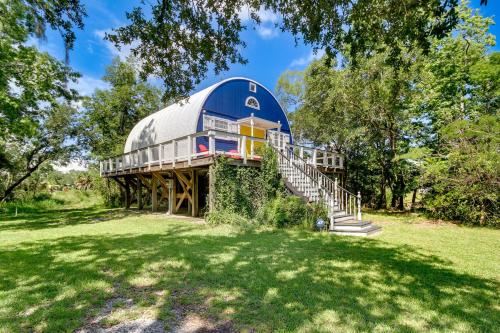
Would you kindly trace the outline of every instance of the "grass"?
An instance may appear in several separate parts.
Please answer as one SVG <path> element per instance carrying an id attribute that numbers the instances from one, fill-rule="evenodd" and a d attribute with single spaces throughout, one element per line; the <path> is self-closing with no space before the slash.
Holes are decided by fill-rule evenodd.
<path id="1" fill-rule="evenodd" d="M 342 237 L 296 230 L 271 230 L 242 231 L 228 226 L 212 227 L 185 219 L 167 218 L 163 215 L 103 208 L 93 202 L 66 194 L 64 207 L 53 207 L 44 211 L 0 214 L 0 332 L 71 332 L 102 316 L 101 325 L 106 327 L 140 318 L 160 318 L 167 329 L 188 322 L 200 322 L 214 331 L 287 332 L 500 332 L 500 287 L 499 230 L 459 227 L 454 225 L 427 223 L 416 216 L 387 216 L 376 214 L 368 216 L 383 226 L 383 233 L 375 238 Z"/>

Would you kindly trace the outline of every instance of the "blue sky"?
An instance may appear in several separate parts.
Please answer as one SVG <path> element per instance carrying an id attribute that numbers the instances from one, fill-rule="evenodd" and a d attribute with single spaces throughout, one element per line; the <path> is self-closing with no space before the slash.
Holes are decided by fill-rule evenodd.
<path id="1" fill-rule="evenodd" d="M 247 65 L 234 64 L 229 71 L 216 76 L 212 73 L 195 89 L 198 90 L 225 78 L 236 76 L 243 76 L 251 78 L 263 84 L 273 91 L 280 74 L 287 69 L 303 69 L 308 63 L 322 54 L 314 54 L 311 47 L 302 44 L 296 45 L 293 37 L 288 33 L 284 33 L 274 28 L 274 24 L 279 18 L 270 12 L 262 12 L 262 26 L 250 28 L 241 35 L 247 46 L 242 52 L 243 56 L 250 61 Z M 83 0 L 87 10 L 88 16 L 85 20 L 85 27 L 83 31 L 77 31 L 77 38 L 74 49 L 70 52 L 70 65 L 77 71 L 81 73 L 82 77 L 76 87 L 82 95 L 90 95 L 95 88 L 105 88 L 106 84 L 101 79 L 107 66 L 115 56 L 126 57 L 128 48 L 119 51 L 108 42 L 103 40 L 104 33 L 127 22 L 125 12 L 130 10 L 140 1 Z M 50 31 L 47 35 L 47 41 L 31 40 L 31 42 L 59 59 L 64 59 L 64 51 L 63 44 L 57 32 Z M 500 1 L 490 0 L 487 7 L 480 7 L 481 13 L 485 16 L 491 16 L 500 14 Z M 491 32 L 497 37 L 500 33 L 499 24 L 491 27 Z M 480 0 L 473 0 L 471 6 L 478 8 Z M 500 50 L 498 43 L 495 50 Z"/>

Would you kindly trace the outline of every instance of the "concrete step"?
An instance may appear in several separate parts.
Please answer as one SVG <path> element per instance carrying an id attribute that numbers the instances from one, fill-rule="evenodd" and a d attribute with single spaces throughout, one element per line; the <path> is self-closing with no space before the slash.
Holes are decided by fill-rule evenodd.
<path id="1" fill-rule="evenodd" d="M 355 222 L 356 220 L 354 215 L 346 214 L 344 215 L 334 215 L 333 217 L 334 223 L 342 222 L 347 221 L 351 221 Z"/>
<path id="2" fill-rule="evenodd" d="M 353 222 L 349 221 L 349 222 L 334 223 L 332 230 L 339 231 L 357 231 L 366 230 L 372 227 L 373 226 L 371 222 L 365 221 L 359 221 Z"/>
<path id="3" fill-rule="evenodd" d="M 336 229 L 330 230 L 330 233 L 339 235 L 356 236 L 368 236 L 377 234 L 381 232 L 382 228 L 374 225 L 369 226 L 371 227 L 355 230 L 340 230 Z"/>

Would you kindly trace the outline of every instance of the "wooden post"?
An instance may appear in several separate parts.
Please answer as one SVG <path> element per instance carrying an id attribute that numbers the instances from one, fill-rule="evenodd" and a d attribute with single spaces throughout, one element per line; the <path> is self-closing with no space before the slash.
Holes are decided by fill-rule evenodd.
<path id="1" fill-rule="evenodd" d="M 142 183 L 140 178 L 138 176 L 137 179 L 137 198 L 138 208 L 140 211 L 143 207 L 142 196 Z"/>
<path id="2" fill-rule="evenodd" d="M 176 154 L 176 140 L 172 140 L 172 168 L 175 168 Z"/>
<path id="3" fill-rule="evenodd" d="M 192 198 L 193 202 L 192 207 L 192 215 L 193 217 L 198 216 L 198 174 L 197 170 L 193 170 L 192 173 Z"/>
<path id="4" fill-rule="evenodd" d="M 338 204 L 338 181 L 336 177 L 334 180 L 334 206 L 337 206 Z"/>
<path id="5" fill-rule="evenodd" d="M 176 184 L 177 184 L 175 172 L 172 172 L 172 194 L 171 198 L 172 206 L 172 210 L 171 208 L 172 214 L 178 213 L 177 212 L 176 206 L 177 202 L 177 188 Z"/>
<path id="6" fill-rule="evenodd" d="M 254 133 L 254 127 L 253 112 L 251 115 L 252 117 L 250 121 L 251 123 L 251 139 L 250 137 L 251 142 L 250 147 L 251 145 L 250 151 L 250 155 L 252 160 L 254 157 L 254 139 L 253 141 Z M 279 143 L 279 137 L 278 139 L 278 145 Z"/>
<path id="7" fill-rule="evenodd" d="M 208 198 L 209 208 L 209 212 L 213 212 L 215 207 L 214 208 L 215 200 L 215 177 L 213 167 L 213 165 L 209 165 L 209 174 L 208 172 L 209 179 L 209 189 Z"/>
<path id="8" fill-rule="evenodd" d="M 147 150 L 148 166 L 148 170 L 152 169 L 151 168 L 152 154 L 151 149 L 148 145 Z"/>
<path id="9" fill-rule="evenodd" d="M 357 198 L 357 204 L 358 208 L 357 217 L 358 221 L 361 221 L 362 220 L 361 209 L 361 196 L 360 191 L 358 191 Z"/>
<path id="10" fill-rule="evenodd" d="M 168 182 L 168 189 L 169 193 L 168 204 L 169 205 L 168 210 L 168 214 L 171 215 L 173 214 L 173 182 L 172 180 Z"/>
<path id="11" fill-rule="evenodd" d="M 209 151 L 210 155 L 215 155 L 215 150 L 216 152 L 215 145 L 215 133 L 214 131 L 210 131 L 208 132 L 209 140 Z"/>
<path id="12" fill-rule="evenodd" d="M 317 151 L 315 148 L 313 151 L 312 161 L 313 159 L 312 163 L 315 167 L 317 164 Z"/>
<path id="13" fill-rule="evenodd" d="M 243 136 L 242 139 L 242 144 L 241 142 L 242 147 L 242 151 L 243 163 L 246 164 L 247 164 L 247 159 L 246 142 L 246 136 Z"/>
<path id="14" fill-rule="evenodd" d="M 162 168 L 163 152 L 163 144 L 160 144 L 159 147 L 159 165 L 161 171 Z"/>
<path id="15" fill-rule="evenodd" d="M 191 135 L 189 135 L 187 140 L 188 140 L 187 148 L 188 154 L 187 159 L 189 167 L 192 163 L 191 162 L 193 147 L 192 143 L 192 139 Z"/>
<path id="16" fill-rule="evenodd" d="M 128 179 L 129 178 L 125 178 L 125 201 L 126 199 L 125 205 L 126 209 L 129 209 L 131 204 L 131 198 L 130 183 Z"/>
<path id="17" fill-rule="evenodd" d="M 299 155 L 301 159 L 304 159 L 304 149 L 305 148 L 301 147 L 299 149 Z"/>
<path id="18" fill-rule="evenodd" d="M 151 178 L 152 204 L 152 211 L 155 212 L 158 210 L 158 201 L 157 194 L 158 196 L 157 185 L 158 185 L 157 181 L 158 180 L 154 177 Z"/>

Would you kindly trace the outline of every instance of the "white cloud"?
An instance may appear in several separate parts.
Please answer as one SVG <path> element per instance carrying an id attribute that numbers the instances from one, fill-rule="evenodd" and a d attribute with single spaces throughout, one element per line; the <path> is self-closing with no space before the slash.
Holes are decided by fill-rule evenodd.
<path id="1" fill-rule="evenodd" d="M 320 59 L 325 54 L 325 50 L 320 49 L 315 53 L 312 49 L 310 52 L 307 56 L 304 56 L 299 58 L 292 61 L 289 67 L 299 67 L 304 66 L 315 60 Z"/>
<path id="2" fill-rule="evenodd" d="M 77 82 L 70 83 L 70 87 L 76 90 L 80 95 L 84 96 L 88 96 L 93 93 L 95 89 L 106 89 L 110 87 L 108 83 L 100 79 L 94 78 L 90 76 L 84 75 L 79 78 Z"/>
<path id="3" fill-rule="evenodd" d="M 132 48 L 137 47 L 137 43 L 133 43 L 130 45 L 122 45 L 119 50 L 118 48 L 114 46 L 114 44 L 109 41 L 104 39 L 106 34 L 111 32 L 111 29 L 107 29 L 103 30 L 95 30 L 94 33 L 99 39 L 100 42 L 103 43 L 106 48 L 107 48 L 111 55 L 116 56 L 117 56 L 123 61 L 127 59 L 127 58 L 131 53 Z"/>
<path id="4" fill-rule="evenodd" d="M 266 39 L 271 39 L 277 36 L 278 34 L 278 30 L 277 28 L 273 26 L 273 27 L 272 27 L 261 26 L 257 27 L 257 32 L 261 38 Z"/>
<path id="5" fill-rule="evenodd" d="M 270 10 L 261 7 L 257 13 L 261 21 L 260 25 L 256 26 L 256 30 L 259 36 L 264 39 L 271 39 L 278 36 L 279 29 L 276 26 L 280 19 L 280 16 L 276 13 Z M 250 13 L 251 11 L 248 6 L 244 6 L 239 12 L 238 14 L 243 23 L 248 23 L 252 21 Z"/>
<path id="6" fill-rule="evenodd" d="M 52 165 L 54 169 L 58 171 L 63 173 L 67 173 L 71 171 L 85 171 L 89 170 L 87 165 L 84 161 L 80 160 L 73 160 L 68 163 L 64 165 L 57 163 L 53 163 Z"/>

